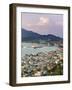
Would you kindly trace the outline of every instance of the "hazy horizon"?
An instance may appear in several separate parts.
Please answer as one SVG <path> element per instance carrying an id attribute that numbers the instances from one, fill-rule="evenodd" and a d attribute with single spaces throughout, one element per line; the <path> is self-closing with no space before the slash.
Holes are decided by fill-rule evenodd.
<path id="1" fill-rule="evenodd" d="M 22 13 L 21 16 L 21 28 L 28 30 L 26 31 L 31 31 L 37 33 L 41 35 L 45 35 L 52 34 L 56 36 L 62 37 L 63 39 L 63 15 L 61 14 L 56 14 L 44 13 L 46 14 L 42 13 L 44 14 L 38 13 Z"/>

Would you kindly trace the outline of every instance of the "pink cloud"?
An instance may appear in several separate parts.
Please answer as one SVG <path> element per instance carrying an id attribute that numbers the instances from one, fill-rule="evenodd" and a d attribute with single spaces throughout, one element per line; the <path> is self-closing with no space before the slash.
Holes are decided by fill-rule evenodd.
<path id="1" fill-rule="evenodd" d="M 49 21 L 48 17 L 40 17 L 38 21 L 36 23 L 32 23 L 32 22 L 27 23 L 27 26 L 31 28 L 31 27 L 40 26 L 44 26 L 48 24 L 49 22 Z"/>

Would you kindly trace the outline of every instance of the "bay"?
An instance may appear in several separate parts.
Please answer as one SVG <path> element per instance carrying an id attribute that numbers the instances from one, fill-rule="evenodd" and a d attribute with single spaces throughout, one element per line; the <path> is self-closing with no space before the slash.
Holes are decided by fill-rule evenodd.
<path id="1" fill-rule="evenodd" d="M 54 51 L 59 48 L 55 46 L 49 46 L 44 44 L 32 43 L 27 43 L 23 42 L 21 45 L 21 57 L 25 56 L 25 54 L 29 54 L 27 55 L 33 54 L 34 55 L 40 52 L 47 53 L 51 51 Z"/>

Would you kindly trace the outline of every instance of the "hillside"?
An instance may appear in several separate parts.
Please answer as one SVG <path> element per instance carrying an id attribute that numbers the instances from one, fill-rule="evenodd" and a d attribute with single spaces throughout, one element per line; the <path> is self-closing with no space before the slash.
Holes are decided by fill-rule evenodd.
<path id="1" fill-rule="evenodd" d="M 21 32 L 22 37 L 22 41 L 29 41 L 40 40 L 53 41 L 62 41 L 62 38 L 56 36 L 51 34 L 45 35 L 41 35 L 37 33 L 31 31 L 25 30 L 27 29 L 22 29 Z"/>

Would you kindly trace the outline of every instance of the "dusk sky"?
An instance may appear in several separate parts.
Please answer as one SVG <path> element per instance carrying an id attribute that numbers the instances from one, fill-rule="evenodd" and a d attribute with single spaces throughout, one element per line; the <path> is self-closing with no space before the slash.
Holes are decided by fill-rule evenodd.
<path id="1" fill-rule="evenodd" d="M 23 25 L 20 27 L 28 30 L 31 31 L 38 33 L 42 35 L 46 35 L 51 34 L 61 37 L 63 37 L 63 15 L 61 14 L 53 14 L 47 13 L 49 14 L 45 13 L 47 14 L 42 13 L 44 14 L 36 13 L 22 13 L 21 16 L 21 24 Z"/>

